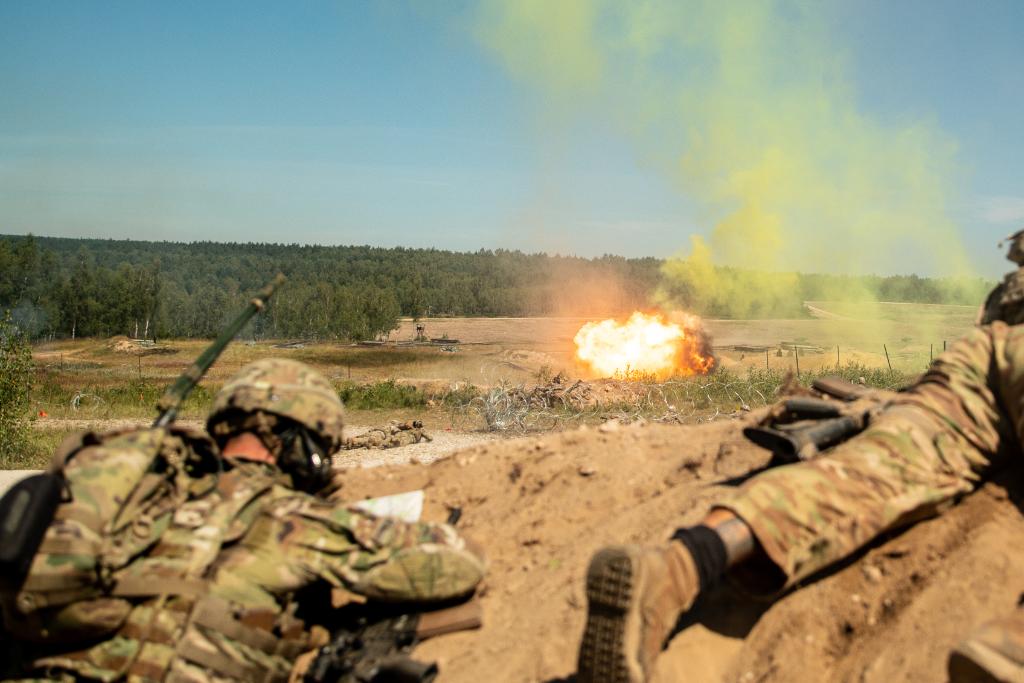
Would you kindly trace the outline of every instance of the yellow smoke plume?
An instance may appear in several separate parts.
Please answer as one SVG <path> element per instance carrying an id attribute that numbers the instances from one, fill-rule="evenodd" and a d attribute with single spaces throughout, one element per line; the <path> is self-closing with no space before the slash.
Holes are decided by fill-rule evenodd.
<path id="1" fill-rule="evenodd" d="M 708 238 L 680 236 L 681 253 L 666 263 L 661 298 L 692 306 L 712 305 L 719 313 L 741 317 L 769 310 L 794 294 L 795 272 L 970 274 L 954 225 L 945 208 L 955 184 L 953 141 L 928 120 L 884 120 L 864 114 L 850 79 L 838 17 L 827 4 L 762 0 L 557 0 L 483 1 L 477 10 L 475 35 L 515 77 L 542 89 L 559 111 L 579 107 L 589 116 L 600 111 L 634 141 L 641 162 L 665 173 L 700 206 Z M 841 294 L 863 298 L 871 293 L 846 291 Z"/>

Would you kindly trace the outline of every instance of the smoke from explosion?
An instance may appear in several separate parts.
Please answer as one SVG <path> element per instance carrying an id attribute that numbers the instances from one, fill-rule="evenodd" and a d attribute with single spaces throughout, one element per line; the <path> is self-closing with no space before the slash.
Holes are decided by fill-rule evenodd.
<path id="1" fill-rule="evenodd" d="M 642 161 L 668 175 L 681 190 L 698 201 L 711 232 L 708 239 L 680 234 L 681 253 L 664 264 L 660 303 L 666 307 L 676 302 L 737 317 L 775 310 L 794 295 L 796 272 L 969 274 L 970 270 L 946 207 L 954 182 L 955 143 L 929 121 L 880 121 L 861 111 L 828 5 L 782 1 L 652 0 L 624 3 L 607 0 L 525 0 L 513 3 L 483 0 L 476 17 L 476 37 L 515 77 L 543 89 L 554 112 L 564 121 L 578 108 L 606 112 L 633 142 Z M 867 292 L 835 292 L 836 298 L 863 298 Z"/>

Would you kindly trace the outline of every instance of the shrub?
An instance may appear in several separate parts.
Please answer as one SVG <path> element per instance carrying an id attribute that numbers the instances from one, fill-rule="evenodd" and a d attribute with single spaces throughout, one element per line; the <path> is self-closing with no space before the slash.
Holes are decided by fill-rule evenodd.
<path id="1" fill-rule="evenodd" d="M 5 469 L 19 466 L 29 451 L 29 430 L 28 425 L 29 397 L 32 385 L 33 367 L 30 346 L 22 333 L 12 321 L 9 312 L 0 321 L 0 467 Z"/>
<path id="2" fill-rule="evenodd" d="M 426 395 L 420 390 L 413 386 L 398 384 L 394 379 L 363 385 L 352 383 L 345 383 L 339 389 L 339 396 L 347 408 L 368 410 L 381 409 L 418 407 L 425 405 L 427 401 Z"/>

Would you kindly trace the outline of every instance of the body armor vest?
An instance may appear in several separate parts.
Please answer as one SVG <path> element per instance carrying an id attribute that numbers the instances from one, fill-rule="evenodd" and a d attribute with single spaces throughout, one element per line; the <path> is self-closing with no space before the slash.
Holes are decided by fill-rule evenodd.
<path id="1" fill-rule="evenodd" d="M 274 473 L 262 465 L 248 463 L 226 472 L 209 471 L 207 465 L 217 462 L 210 443 L 200 435 L 154 429 L 91 438 L 62 457 L 71 500 L 60 505 L 20 588 L 4 595 L 5 625 L 20 638 L 41 644 L 46 656 L 34 658 L 31 669 L 101 680 L 208 680 L 212 679 L 286 681 L 290 663 L 307 644 L 303 624 L 280 608 L 250 609 L 209 594 L 209 574 L 222 547 L 242 538 L 264 504 L 274 497 Z M 99 643 L 76 650 L 76 643 Z"/>

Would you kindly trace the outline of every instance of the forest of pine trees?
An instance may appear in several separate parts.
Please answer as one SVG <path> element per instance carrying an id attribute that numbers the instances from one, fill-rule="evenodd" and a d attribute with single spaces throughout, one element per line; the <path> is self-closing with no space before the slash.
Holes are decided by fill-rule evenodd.
<path id="1" fill-rule="evenodd" d="M 250 295 L 281 271 L 290 279 L 271 302 L 266 315 L 258 316 L 250 333 L 263 337 L 350 340 L 384 336 L 396 327 L 399 316 L 615 316 L 640 308 L 649 308 L 660 280 L 661 259 L 610 256 L 589 259 L 501 250 L 460 253 L 428 249 L 201 242 L 190 243 L 0 236 L 0 312 L 9 308 L 16 323 L 32 338 L 128 335 L 134 337 L 212 337 L 244 304 Z M 953 288 L 942 281 L 913 276 L 863 277 L 883 301 L 978 304 L 990 284 L 978 280 Z M 848 276 L 801 275 L 799 292 L 779 310 L 764 311 L 764 317 L 802 315 L 802 300 L 815 299 L 815 291 L 836 290 Z M 716 315 L 716 311 L 696 311 L 699 315 Z"/>

